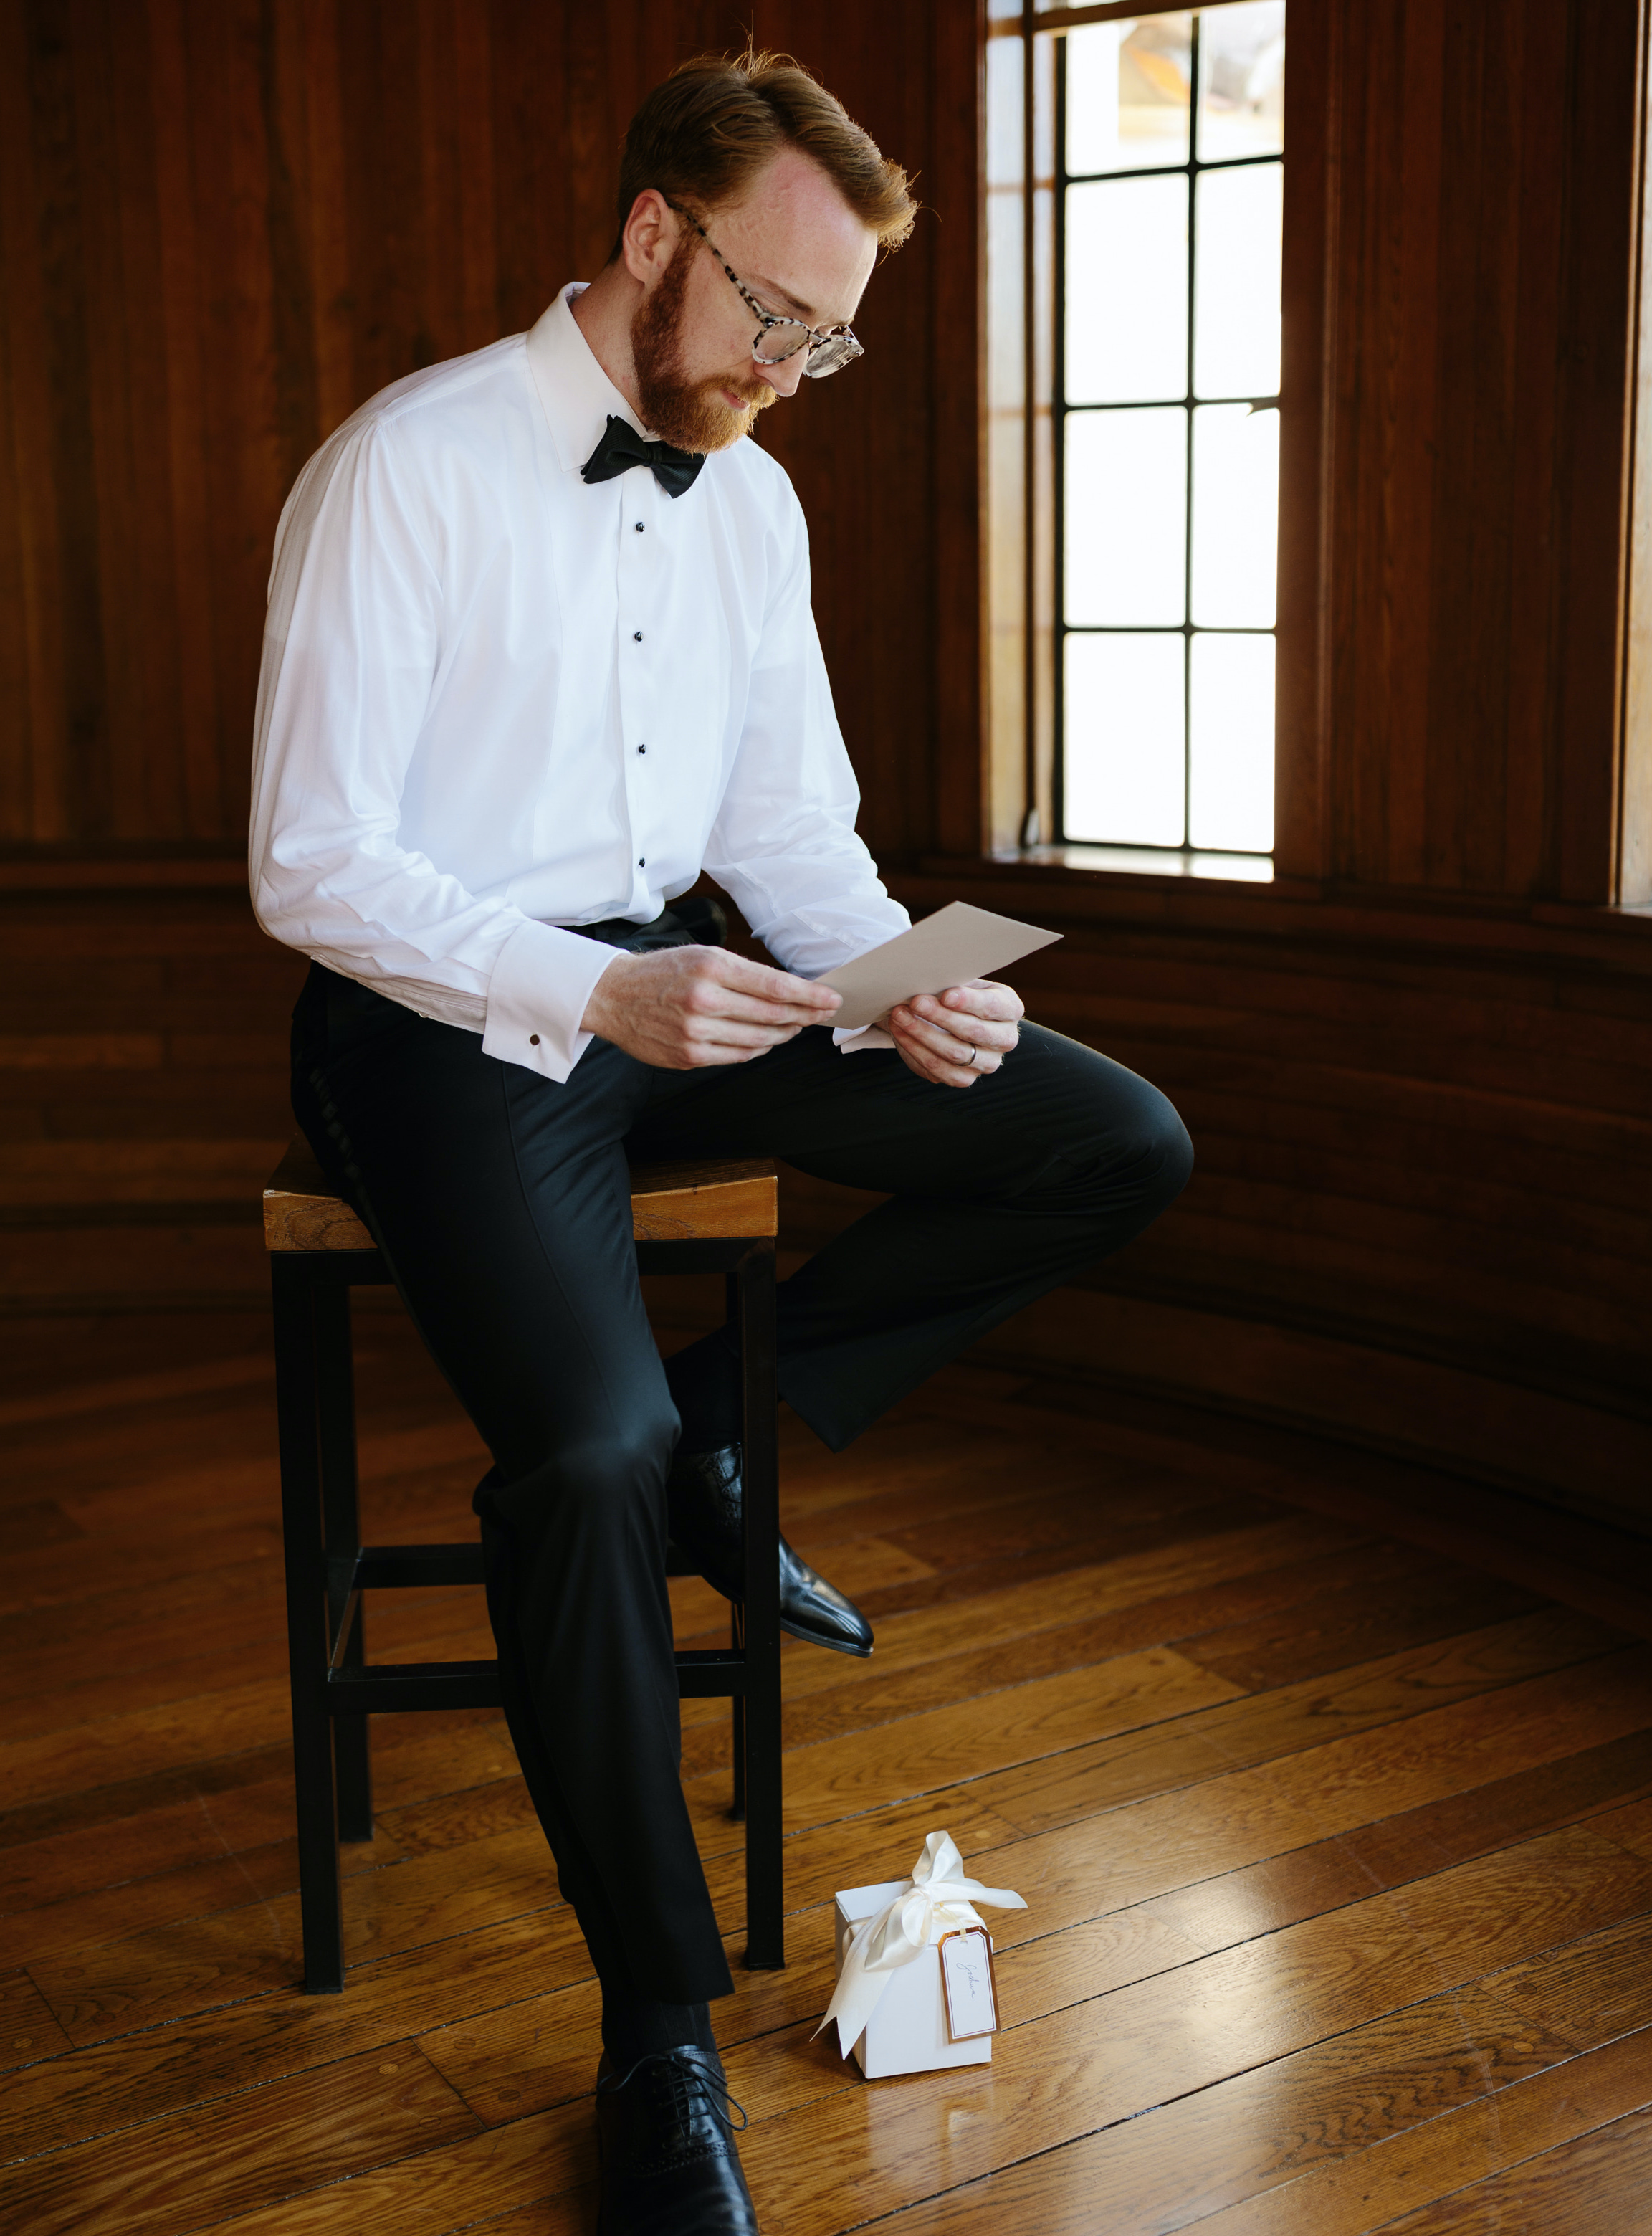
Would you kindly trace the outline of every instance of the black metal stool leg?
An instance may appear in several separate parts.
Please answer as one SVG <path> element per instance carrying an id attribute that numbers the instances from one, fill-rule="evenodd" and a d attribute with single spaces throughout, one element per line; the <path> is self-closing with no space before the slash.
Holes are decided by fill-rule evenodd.
<path id="1" fill-rule="evenodd" d="M 744 1411 L 743 1475 L 745 1573 L 744 1603 L 747 1932 L 746 1965 L 751 1969 L 781 1969 L 784 1965 L 782 1853 L 782 1744 L 778 1569 L 773 1549 L 778 1538 L 778 1472 L 775 1245 L 771 1240 L 753 1243 L 738 1267 Z"/>
<path id="2" fill-rule="evenodd" d="M 346 1609 L 360 1544 L 350 1291 L 344 1280 L 318 1281 L 313 1292 L 318 1414 L 331 1640 L 335 1643 Z M 368 1717 L 349 1715 L 334 1718 L 334 1753 L 339 1836 L 345 1842 L 371 1841 L 373 1824 Z M 353 1624 L 338 1666 L 348 1672 L 364 1664 L 365 1595 L 357 1602 Z"/>
<path id="3" fill-rule="evenodd" d="M 284 1547 L 305 1989 L 311 1993 L 340 1993 L 344 1982 L 342 1913 L 332 1740 L 326 1687 L 330 1641 L 321 1496 L 321 1462 L 318 1407 L 314 1278 L 300 1259 L 275 1256 L 272 1266 Z"/>
<path id="4" fill-rule="evenodd" d="M 737 1692 L 731 1698 L 732 1743 L 732 1793 L 730 1818 L 736 1823 L 746 1821 L 746 1758 L 747 1732 L 744 1694 Z M 731 1606 L 731 1648 L 738 1653 L 744 1647 L 745 1635 L 743 1607 L 738 1602 Z"/>

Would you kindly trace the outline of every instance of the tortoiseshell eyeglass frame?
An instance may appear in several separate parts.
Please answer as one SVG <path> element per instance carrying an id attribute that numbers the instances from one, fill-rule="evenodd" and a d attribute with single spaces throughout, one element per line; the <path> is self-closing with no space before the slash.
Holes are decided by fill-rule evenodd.
<path id="1" fill-rule="evenodd" d="M 798 319 L 783 317 L 767 311 L 724 260 L 698 218 L 684 207 L 662 196 L 672 210 L 694 227 L 750 310 L 761 323 L 752 343 L 752 361 L 761 365 L 780 365 L 806 347 L 810 354 L 803 369 L 807 378 L 826 378 L 864 354 L 864 349 L 847 324 L 816 330 Z M 764 357 L 760 352 L 766 335 L 775 327 L 793 326 L 806 338 L 777 357 Z"/>

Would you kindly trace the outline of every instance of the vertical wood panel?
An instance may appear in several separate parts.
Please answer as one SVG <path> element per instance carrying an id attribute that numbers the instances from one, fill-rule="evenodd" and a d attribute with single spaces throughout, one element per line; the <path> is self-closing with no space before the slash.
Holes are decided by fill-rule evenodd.
<path id="1" fill-rule="evenodd" d="M 1440 9 L 1420 0 L 1373 10 L 1344 1 L 1293 33 L 1293 58 L 1329 60 L 1322 133 L 1294 188 L 1325 194 L 1334 293 L 1326 303 L 1333 420 L 1318 565 L 1311 567 L 1301 523 L 1288 512 L 1286 709 L 1294 724 L 1313 723 L 1318 755 L 1288 740 L 1285 769 L 1307 757 L 1327 795 L 1320 814 L 1283 799 L 1288 868 L 1359 883 L 1511 898 L 1609 899 L 1625 544 L 1626 442 L 1641 0 L 1531 0 Z M 1330 602 L 1331 643 L 1322 653 L 1307 635 L 1307 582 L 1315 572 Z M 1297 256 L 1310 257 L 1319 209 L 1299 218 Z M 1318 720 L 1303 661 L 1324 659 Z"/>
<path id="2" fill-rule="evenodd" d="M 6 424 L 3 444 L 9 497 L 3 527 L 6 597 L 0 623 L 7 715 L 15 743 L 0 760 L 7 772 L 5 836 L 57 838 L 69 830 L 61 549 L 49 437 L 51 376 L 32 114 L 31 28 L 22 6 L 15 0 L 0 19 L 0 253 L 3 254 L 5 285 L 0 288 L 0 331 L 4 333 Z"/>
<path id="3" fill-rule="evenodd" d="M 170 567 L 164 586 L 177 621 L 176 745 L 183 799 L 182 834 L 193 838 L 210 838 L 220 829 L 224 802 L 219 754 L 219 703 L 215 671 L 206 464 L 202 437 L 206 377 L 201 328 L 201 286 L 190 144 L 183 122 L 187 104 L 187 73 L 180 0 L 148 0 L 148 97 L 154 115 L 175 120 L 174 129 L 154 133 L 158 244 L 157 311 L 165 372 L 165 415 L 149 431 L 165 459 Z"/>
<path id="4" fill-rule="evenodd" d="M 1627 906 L 1652 905 L 1652 252 L 1648 229 L 1649 76 L 1652 69 L 1645 15 L 1638 76 L 1640 100 L 1636 181 L 1637 218 L 1633 439 L 1630 474 L 1629 575 L 1626 596 L 1623 754 L 1618 813 L 1620 853 L 1618 900 Z"/>
<path id="5" fill-rule="evenodd" d="M 1291 18 L 1285 120 L 1291 187 L 1283 240 L 1275 850 L 1275 870 L 1282 878 L 1319 879 L 1330 859 L 1329 688 L 1333 671 L 1328 486 L 1336 274 L 1332 261 L 1331 212 L 1340 205 L 1344 89 L 1340 16 L 1334 10 L 1314 10 Z"/>

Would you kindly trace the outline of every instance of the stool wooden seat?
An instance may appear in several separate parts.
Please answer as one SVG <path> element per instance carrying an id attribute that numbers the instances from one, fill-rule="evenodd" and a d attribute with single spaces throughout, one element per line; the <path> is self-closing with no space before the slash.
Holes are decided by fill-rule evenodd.
<path id="1" fill-rule="evenodd" d="M 310 1993 L 340 1992 L 344 1980 L 339 1843 L 372 1838 L 370 1714 L 500 1705 L 496 1661 L 384 1665 L 365 1661 L 364 1594 L 370 1589 L 482 1583 L 481 1542 L 363 1546 L 358 1524 L 350 1289 L 394 1279 L 364 1222 L 330 1183 L 302 1135 L 293 1141 L 264 1190 L 264 1231 L 271 1261 L 305 1987 Z M 747 1966 L 773 1970 L 784 1965 L 781 1859 L 780 1664 L 775 1280 L 777 1187 L 773 1164 L 740 1160 L 634 1168 L 632 1221 L 642 1272 L 723 1273 L 743 1365 L 745 1598 L 733 1609 L 731 1647 L 677 1654 L 679 1691 L 685 1696 L 731 1698 L 734 1715 L 734 1812 L 746 1824 Z"/>

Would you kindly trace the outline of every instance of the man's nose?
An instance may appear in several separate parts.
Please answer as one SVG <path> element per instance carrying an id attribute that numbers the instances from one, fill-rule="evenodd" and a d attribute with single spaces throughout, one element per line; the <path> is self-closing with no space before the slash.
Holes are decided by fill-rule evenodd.
<path id="1" fill-rule="evenodd" d="M 795 394 L 802 379 L 807 352 L 801 350 L 777 364 L 758 364 L 756 370 L 780 397 L 790 397 Z"/>

